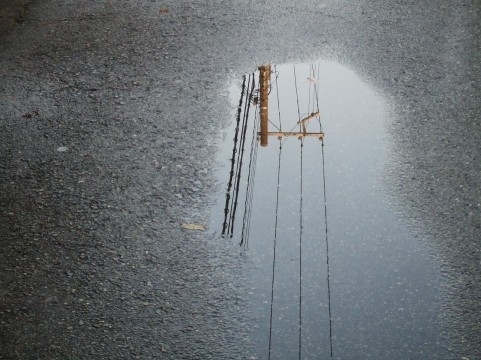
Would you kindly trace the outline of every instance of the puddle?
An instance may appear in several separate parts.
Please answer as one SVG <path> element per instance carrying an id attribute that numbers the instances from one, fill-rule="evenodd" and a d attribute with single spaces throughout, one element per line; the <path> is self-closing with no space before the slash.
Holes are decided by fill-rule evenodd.
<path id="1" fill-rule="evenodd" d="M 232 102 L 237 108 L 221 154 L 226 166 L 222 171 L 223 193 L 212 213 L 210 229 L 217 229 L 233 246 L 238 245 L 246 266 L 248 294 L 249 328 L 255 348 L 250 356 L 261 359 L 328 358 L 398 359 L 433 358 L 447 356 L 441 340 L 441 300 L 439 268 L 420 239 L 407 228 L 389 204 L 383 188 L 382 173 L 387 160 L 387 146 L 384 125 L 386 106 L 382 99 L 350 70 L 336 63 L 319 61 L 314 63 L 263 66 L 231 87 Z M 267 105 L 268 124 L 262 112 Z"/>

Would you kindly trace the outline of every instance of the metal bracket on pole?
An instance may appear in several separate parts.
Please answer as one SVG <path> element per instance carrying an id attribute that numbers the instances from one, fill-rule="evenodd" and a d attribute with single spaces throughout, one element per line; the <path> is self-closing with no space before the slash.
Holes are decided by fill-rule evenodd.
<path id="1" fill-rule="evenodd" d="M 264 147 L 268 146 L 268 136 L 275 136 L 279 138 L 291 136 L 296 136 L 300 138 L 307 137 L 317 137 L 322 140 L 324 137 L 324 132 L 311 133 L 307 132 L 307 124 L 313 119 L 320 116 L 320 112 L 315 112 L 298 121 L 297 124 L 301 126 L 302 131 L 296 132 L 285 132 L 281 131 L 271 132 L 268 131 L 268 104 L 269 86 L 271 74 L 271 65 L 264 65 L 259 67 L 259 84 L 260 106 L 260 131 L 258 135 L 260 138 L 260 145 Z"/>

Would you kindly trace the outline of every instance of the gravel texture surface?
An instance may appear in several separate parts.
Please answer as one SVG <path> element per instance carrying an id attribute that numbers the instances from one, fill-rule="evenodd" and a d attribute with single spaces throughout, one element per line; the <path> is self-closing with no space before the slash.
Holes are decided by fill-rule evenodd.
<path id="1" fill-rule="evenodd" d="M 248 358 L 250 344 L 244 315 L 243 264 L 236 251 L 213 234 L 215 230 L 201 231 L 182 229 L 182 224 L 207 224 L 212 203 L 220 187 L 214 176 L 216 148 L 219 142 L 219 130 L 225 127 L 231 115 L 227 89 L 231 82 L 260 64 L 323 58 L 338 61 L 352 68 L 392 103 L 392 113 L 387 122 L 391 136 L 393 165 L 386 174 L 393 202 L 436 252 L 445 269 L 451 296 L 445 301 L 456 349 L 451 349 L 452 358 L 480 359 L 481 327 L 481 145 L 480 104 L 481 4 L 480 0 L 442 1 L 312 1 L 177 1 L 44 1 L 34 1 L 22 12 L 22 21 L 0 37 L 0 359 Z"/>

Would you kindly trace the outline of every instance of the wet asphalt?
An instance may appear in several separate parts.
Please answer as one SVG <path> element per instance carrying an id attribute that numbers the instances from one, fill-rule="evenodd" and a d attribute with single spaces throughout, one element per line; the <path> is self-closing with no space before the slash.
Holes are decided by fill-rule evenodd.
<path id="1" fill-rule="evenodd" d="M 182 224 L 207 224 L 214 199 L 221 188 L 215 177 L 215 155 L 222 129 L 226 127 L 232 111 L 227 90 L 231 83 L 260 64 L 323 59 L 336 61 L 354 70 L 366 82 L 388 99 L 392 110 L 386 122 L 391 140 L 391 165 L 385 174 L 391 202 L 433 251 L 446 276 L 445 316 L 451 323 L 449 358 L 481 359 L 481 276 L 481 127 L 480 123 L 481 7 L 480 0 L 442 1 L 356 1 L 250 1 L 127 1 L 71 2 L 51 0 L 30 2 L 18 23 L 0 36 L 0 359 L 77 359 L 248 358 L 253 341 L 249 336 L 249 323 L 243 311 L 248 295 L 243 289 L 245 269 L 237 251 L 217 237 L 213 228 L 202 231 L 182 228 Z"/>

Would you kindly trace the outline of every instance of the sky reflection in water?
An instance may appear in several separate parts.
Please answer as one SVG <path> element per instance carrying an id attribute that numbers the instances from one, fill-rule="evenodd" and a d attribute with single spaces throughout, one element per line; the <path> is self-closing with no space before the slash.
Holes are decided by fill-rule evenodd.
<path id="1" fill-rule="evenodd" d="M 324 142 L 329 261 L 327 265 L 322 143 L 318 138 L 270 138 L 268 147 L 258 147 L 253 126 L 258 115 L 258 71 L 251 76 L 256 81 L 247 122 L 244 156 L 239 188 L 235 225 L 231 241 L 243 244 L 248 269 L 249 307 L 256 358 L 268 358 L 269 348 L 273 359 L 309 358 L 330 358 L 330 348 L 332 343 L 333 358 L 355 359 L 411 359 L 442 356 L 443 350 L 440 344 L 440 280 L 439 269 L 426 248 L 405 226 L 389 204 L 383 190 L 382 171 L 387 159 L 387 146 L 384 125 L 386 107 L 382 100 L 350 70 L 331 61 L 301 64 L 272 65 L 269 99 L 269 132 L 279 127 L 279 116 L 284 131 L 294 129 L 297 121 L 315 110 L 318 102 L 322 129 L 316 119 L 308 124 L 308 131 L 324 131 Z M 252 149 L 257 149 L 257 161 L 250 174 L 254 174 L 251 211 L 247 213 L 250 224 L 247 241 L 244 213 L 249 167 Z M 226 201 L 224 197 L 216 207 L 211 225 L 221 229 Z M 235 121 L 228 134 L 222 154 L 223 159 L 231 158 Z M 243 85 L 237 84 L 231 88 L 233 102 L 237 107 Z M 231 164 L 226 161 L 222 182 L 227 185 Z M 244 101 L 241 111 L 241 119 L 246 110 Z M 328 292 L 328 268 L 329 276 L 330 298 Z M 239 143 L 236 154 L 241 153 Z M 232 203 L 233 194 L 227 203 Z"/>

